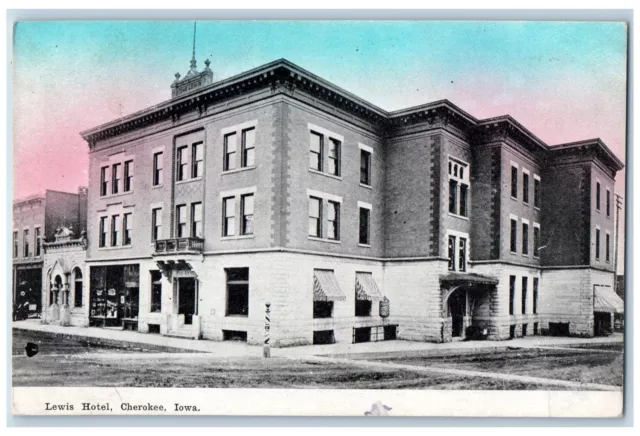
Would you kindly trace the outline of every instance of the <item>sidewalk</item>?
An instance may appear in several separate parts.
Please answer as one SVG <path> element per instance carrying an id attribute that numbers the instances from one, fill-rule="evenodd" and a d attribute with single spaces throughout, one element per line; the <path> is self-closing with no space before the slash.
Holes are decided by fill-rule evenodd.
<path id="1" fill-rule="evenodd" d="M 271 348 L 271 355 L 278 357 L 303 357 L 307 356 L 402 352 L 427 352 L 434 355 L 447 354 L 466 354 L 480 352 L 502 351 L 511 348 L 548 347 L 568 347 L 585 344 L 623 343 L 623 334 L 617 333 L 607 337 L 587 338 L 533 336 L 505 341 L 460 341 L 444 343 L 430 343 L 403 341 L 399 340 L 356 344 L 343 343 L 327 345 L 313 345 L 285 348 Z M 200 340 L 183 339 L 135 332 L 91 327 L 63 327 L 54 325 L 42 324 L 38 319 L 13 322 L 13 328 L 69 336 L 112 342 L 122 342 L 141 347 L 148 345 L 184 351 L 207 353 L 222 357 L 237 357 L 246 356 L 261 357 L 263 352 L 262 346 L 251 346 L 241 342 Z"/>

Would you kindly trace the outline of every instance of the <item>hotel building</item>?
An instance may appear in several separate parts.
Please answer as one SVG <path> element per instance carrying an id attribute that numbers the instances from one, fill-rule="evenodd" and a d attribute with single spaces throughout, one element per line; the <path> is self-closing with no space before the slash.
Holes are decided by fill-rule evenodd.
<path id="1" fill-rule="evenodd" d="M 597 333 L 598 313 L 614 311 L 605 303 L 613 292 L 613 193 L 616 172 L 623 168 L 621 161 L 598 139 L 550 147 L 510 116 L 479 120 L 445 99 L 390 113 L 283 59 L 214 83 L 209 64 L 199 72 L 194 58 L 184 79 L 177 73 L 170 100 L 81 133 L 90 149 L 87 258 L 84 279 L 88 286 L 82 306 L 89 325 L 130 327 L 141 332 L 216 340 L 240 339 L 256 345 L 263 342 L 265 305 L 270 304 L 272 346 L 399 339 L 444 342 L 467 336 L 474 326 L 494 340 L 544 333 L 591 336 Z"/>

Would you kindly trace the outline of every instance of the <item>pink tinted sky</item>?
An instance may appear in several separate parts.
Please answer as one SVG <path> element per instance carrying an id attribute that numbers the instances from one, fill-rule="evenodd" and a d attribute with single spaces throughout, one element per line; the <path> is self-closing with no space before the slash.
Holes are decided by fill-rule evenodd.
<path id="1" fill-rule="evenodd" d="M 621 160 L 625 161 L 626 110 L 626 27 L 619 23 L 361 22 L 199 22 L 197 47 L 200 68 L 205 57 L 211 58 L 215 81 L 283 57 L 389 111 L 446 98 L 478 118 L 509 114 L 550 145 L 600 136 Z M 15 31 L 13 82 L 13 185 L 14 199 L 52 189 L 75 191 L 79 185 L 87 185 L 88 148 L 78 132 L 168 99 L 174 72 L 186 73 L 191 52 L 192 22 L 31 22 L 18 24 Z M 616 192 L 624 196 L 624 170 L 617 176 Z"/>

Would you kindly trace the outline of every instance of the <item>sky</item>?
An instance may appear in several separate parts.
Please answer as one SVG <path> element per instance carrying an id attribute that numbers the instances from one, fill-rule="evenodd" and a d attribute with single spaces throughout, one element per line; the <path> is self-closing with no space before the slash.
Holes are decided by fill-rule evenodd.
<path id="1" fill-rule="evenodd" d="M 598 137 L 625 163 L 626 83 L 626 25 L 619 23 L 555 22 L 320 22 L 203 21 L 197 23 L 196 54 L 199 69 L 210 58 L 215 82 L 282 57 L 384 109 L 395 110 L 446 98 L 479 119 L 509 114 L 549 145 Z M 192 50 L 193 22 L 149 21 L 111 22 L 21 22 L 14 28 L 13 83 L 13 181 L 14 199 L 54 189 L 75 192 L 80 185 L 87 185 L 88 147 L 78 132 L 169 99 L 175 72 L 187 73 Z M 616 192 L 624 197 L 624 170 L 617 175 Z"/>

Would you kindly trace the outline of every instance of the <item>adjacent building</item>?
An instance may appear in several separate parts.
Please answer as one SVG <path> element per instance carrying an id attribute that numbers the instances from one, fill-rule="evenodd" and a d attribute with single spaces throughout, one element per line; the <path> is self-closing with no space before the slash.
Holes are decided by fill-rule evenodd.
<path id="1" fill-rule="evenodd" d="M 31 313 L 39 313 L 47 306 L 42 304 L 43 284 L 43 267 L 44 257 L 43 242 L 54 240 L 54 235 L 59 227 L 64 226 L 75 229 L 79 232 L 84 228 L 86 221 L 87 187 L 80 187 L 77 194 L 52 190 L 47 190 L 44 195 L 37 195 L 13 201 L 13 210 L 12 253 L 13 263 L 13 289 L 14 303 L 31 305 Z"/>
<path id="2" fill-rule="evenodd" d="M 94 326 L 123 326 L 143 332 L 217 340 L 241 339 L 254 344 L 263 343 L 266 303 L 271 305 L 271 343 L 276 346 L 399 339 L 440 342 L 463 338 L 474 328 L 497 340 L 544 333 L 592 336 L 594 331 L 594 301 L 611 290 L 614 281 L 612 199 L 615 175 L 624 165 L 599 139 L 550 147 L 510 116 L 479 120 L 445 99 L 390 113 L 283 59 L 213 84 L 209 61 L 200 73 L 193 58 L 190 71 L 182 80 L 177 73 L 170 100 L 83 132 L 90 154 L 86 263 L 82 276 L 88 291 L 82 295 L 86 322 Z"/>

